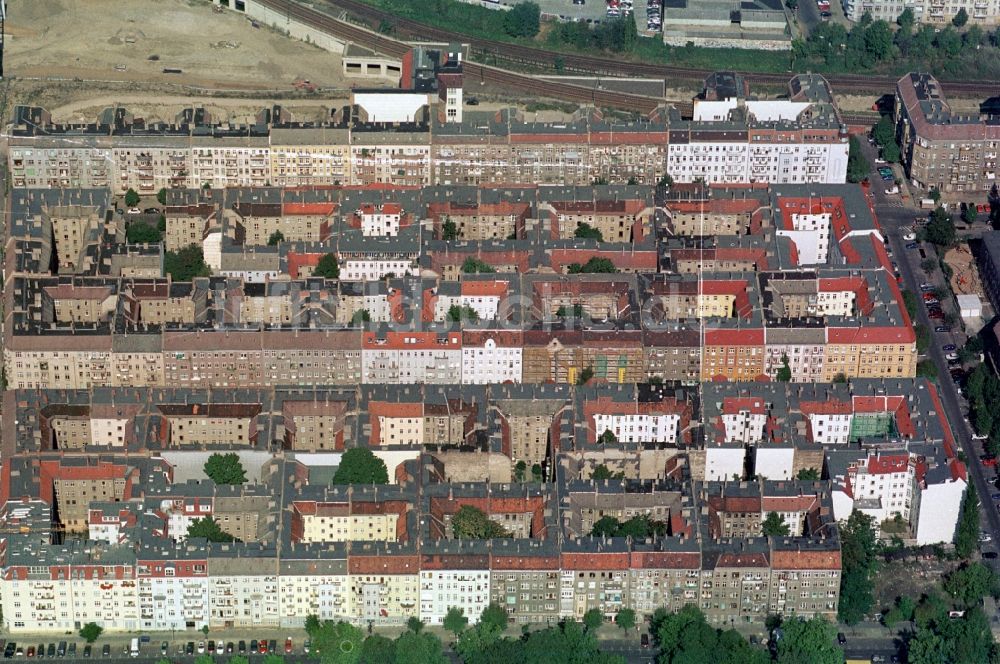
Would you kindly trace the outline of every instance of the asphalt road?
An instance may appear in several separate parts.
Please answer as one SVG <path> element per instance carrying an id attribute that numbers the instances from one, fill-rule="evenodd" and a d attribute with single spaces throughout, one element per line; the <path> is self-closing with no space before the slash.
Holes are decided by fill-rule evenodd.
<path id="1" fill-rule="evenodd" d="M 967 337 L 955 325 L 950 333 L 933 333 L 934 327 L 942 324 L 929 318 L 927 308 L 920 302 L 915 323 L 920 323 L 931 330 L 931 341 L 926 357 L 934 362 L 937 369 L 939 390 L 943 407 L 957 442 L 967 458 L 970 480 L 976 488 L 982 507 L 981 528 L 992 535 L 993 545 L 1000 541 L 1000 517 L 989 496 L 996 491 L 990 483 L 979 460 L 981 452 L 978 444 L 971 439 L 972 430 L 966 419 L 967 406 L 953 383 L 942 346 L 951 343 L 961 348 Z M 885 234 L 903 280 L 902 287 L 920 297 L 919 283 L 929 282 L 938 287 L 949 288 L 939 269 L 932 275 L 927 275 L 920 266 L 921 258 L 919 249 L 906 249 L 901 227 L 913 225 L 914 217 L 923 216 L 927 212 L 899 206 L 899 196 L 886 196 L 878 172 L 874 168 L 870 178 L 876 202 L 876 214 Z M 941 303 L 944 310 L 957 314 L 953 298 L 947 298 Z M 868 159 L 874 164 L 874 150 L 863 142 Z M 933 245 L 921 244 L 927 256 L 935 256 Z M 996 567 L 997 561 L 989 561 Z"/>

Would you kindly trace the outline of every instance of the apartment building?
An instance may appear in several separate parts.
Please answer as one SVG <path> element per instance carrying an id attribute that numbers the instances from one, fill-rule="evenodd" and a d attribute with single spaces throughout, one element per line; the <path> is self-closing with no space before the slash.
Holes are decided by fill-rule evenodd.
<path id="1" fill-rule="evenodd" d="M 995 186 L 997 175 L 997 154 L 1000 143 L 1000 126 L 979 115 L 964 115 L 952 111 L 937 79 L 927 73 L 912 72 L 904 76 L 896 83 L 895 112 L 896 135 L 900 145 L 907 173 L 914 186 L 926 190 L 937 188 L 946 199 L 958 201 L 977 191 L 980 195 Z"/>
<path id="2" fill-rule="evenodd" d="M 1000 19 L 1000 6 L 988 0 L 960 0 L 953 2 L 942 0 L 924 0 L 920 2 L 899 2 L 892 0 L 843 0 L 843 6 L 846 17 L 852 21 L 859 22 L 866 13 L 876 20 L 884 20 L 892 24 L 906 8 L 911 9 L 918 23 L 941 24 L 948 24 L 960 10 L 965 9 L 970 23 L 985 26 L 995 25 Z"/>

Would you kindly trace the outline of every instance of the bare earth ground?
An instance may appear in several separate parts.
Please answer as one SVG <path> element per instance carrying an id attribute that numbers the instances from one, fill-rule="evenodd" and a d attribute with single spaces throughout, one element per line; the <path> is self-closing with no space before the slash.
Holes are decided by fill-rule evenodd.
<path id="1" fill-rule="evenodd" d="M 372 85 L 369 81 L 343 78 L 340 56 L 266 28 L 254 29 L 246 17 L 230 11 L 217 14 L 206 0 L 10 0 L 6 25 L 5 63 L 5 114 L 12 104 L 27 103 L 44 106 L 60 121 L 90 119 L 100 110 L 114 102 L 126 104 L 137 116 L 170 121 L 180 108 L 212 97 L 211 110 L 234 121 L 252 114 L 266 103 L 280 101 L 301 119 L 310 119 L 328 107 L 342 105 L 352 85 Z M 508 91 L 470 86 L 469 95 L 478 95 L 483 102 L 503 106 L 524 101 Z M 844 111 L 869 110 L 874 98 L 843 96 L 837 97 Z M 295 91 L 291 83 L 298 78 L 306 78 L 323 89 L 314 96 Z M 672 86 L 666 96 L 672 100 L 690 100 L 694 91 Z M 537 111 L 537 120 L 560 118 L 559 111 Z M 182 74 L 163 74 L 163 67 L 182 69 Z"/>

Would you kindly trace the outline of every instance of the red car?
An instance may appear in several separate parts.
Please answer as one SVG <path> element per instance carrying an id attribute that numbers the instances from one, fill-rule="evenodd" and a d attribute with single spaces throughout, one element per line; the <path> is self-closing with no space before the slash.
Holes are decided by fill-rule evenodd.
<path id="1" fill-rule="evenodd" d="M 995 467 L 999 464 L 996 456 L 984 455 L 980 457 L 983 465 L 987 467 Z"/>
<path id="2" fill-rule="evenodd" d="M 293 649 L 292 638 L 288 637 L 285 642 L 284 648 L 286 654 L 291 654 Z"/>
<path id="3" fill-rule="evenodd" d="M 923 299 L 926 301 L 934 299 L 937 299 L 935 294 L 932 292 L 928 292 L 923 294 Z"/>
<path id="4" fill-rule="evenodd" d="M 261 639 L 259 643 L 258 653 L 262 654 L 266 654 L 267 652 L 267 639 Z"/>

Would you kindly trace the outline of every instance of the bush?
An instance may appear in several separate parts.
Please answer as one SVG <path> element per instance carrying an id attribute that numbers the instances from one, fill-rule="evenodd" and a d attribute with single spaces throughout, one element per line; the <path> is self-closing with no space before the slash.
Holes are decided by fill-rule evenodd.
<path id="1" fill-rule="evenodd" d="M 191 281 L 194 277 L 207 277 L 212 273 L 204 261 L 202 247 L 197 245 L 191 245 L 177 251 L 169 251 L 164 254 L 164 270 L 174 281 L 181 282 Z"/>
<path id="2" fill-rule="evenodd" d="M 505 32 L 512 37 L 531 38 L 537 35 L 540 29 L 540 6 L 534 2 L 520 2 L 505 13 L 503 23 Z"/>
<path id="3" fill-rule="evenodd" d="M 161 242 L 162 236 L 160 231 L 155 227 L 151 226 L 144 222 L 136 221 L 129 224 L 126 230 L 126 241 L 133 244 L 156 244 Z"/>
<path id="4" fill-rule="evenodd" d="M 125 194 L 124 198 L 124 202 L 127 207 L 136 207 L 141 199 L 139 194 L 133 189 L 129 188 Z"/>

